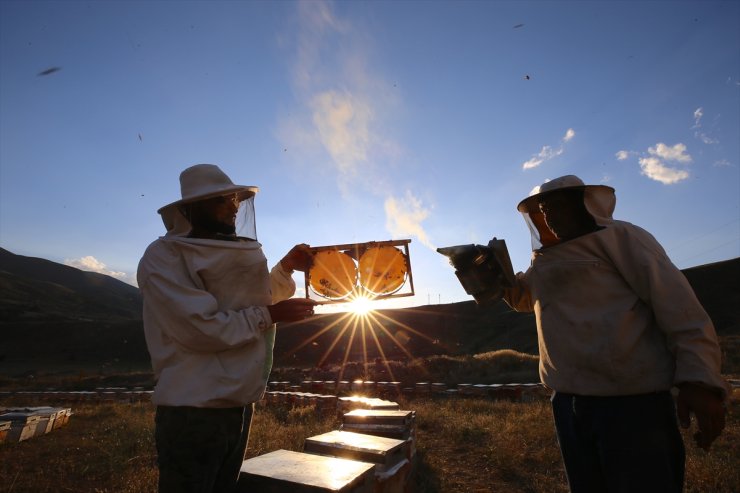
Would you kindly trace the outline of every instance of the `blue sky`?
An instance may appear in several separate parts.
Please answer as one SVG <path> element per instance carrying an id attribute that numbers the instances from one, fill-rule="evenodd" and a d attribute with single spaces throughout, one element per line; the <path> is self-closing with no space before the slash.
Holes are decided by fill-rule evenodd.
<path id="1" fill-rule="evenodd" d="M 295 243 L 306 242 L 314 246 L 409 238 L 416 296 L 377 304 L 377 308 L 470 300 L 436 247 L 487 242 L 494 236 L 507 240 L 515 270 L 526 270 L 531 252 L 529 233 L 515 206 L 538 184 L 564 174 L 577 174 L 588 183 L 611 185 L 617 192 L 616 218 L 639 224 L 657 237 L 680 268 L 740 257 L 740 3 L 735 1 L 487 1 L 420 1 L 372 2 L 184 2 L 142 1 L 136 2 L 0 1 L 0 246 L 13 252 L 105 272 L 131 283 L 142 252 L 164 229 L 155 209 L 179 198 L 178 172 L 193 163 L 218 163 L 236 183 L 261 187 L 256 200 L 258 236 L 272 265 Z"/>

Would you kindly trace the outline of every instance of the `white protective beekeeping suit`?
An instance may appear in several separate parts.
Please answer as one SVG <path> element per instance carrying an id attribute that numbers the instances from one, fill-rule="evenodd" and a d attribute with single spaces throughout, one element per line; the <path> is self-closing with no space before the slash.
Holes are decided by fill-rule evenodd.
<path id="1" fill-rule="evenodd" d="M 533 311 L 536 316 L 540 356 L 540 375 L 543 382 L 554 390 L 565 393 L 600 396 L 640 394 L 666 390 L 681 382 L 698 382 L 727 393 L 727 385 L 720 373 L 720 350 L 712 322 L 698 300 L 684 275 L 672 263 L 659 243 L 646 231 L 632 224 L 612 219 L 616 200 L 613 187 L 586 185 L 577 177 L 569 175 L 544 184 L 537 194 L 524 199 L 518 206 L 532 232 L 533 252 L 531 266 L 526 272 L 517 274 L 515 287 L 506 291 L 504 298 L 516 311 Z M 537 206 L 540 194 L 563 189 L 582 189 L 586 209 L 595 220 L 598 230 L 561 243 L 547 228 Z"/>
<path id="2" fill-rule="evenodd" d="M 184 171 L 181 177 L 182 199 L 159 209 L 168 234 L 151 243 L 140 261 L 137 276 L 144 300 L 143 316 L 146 339 L 157 383 L 152 402 L 157 405 L 211 407 L 235 407 L 257 401 L 263 393 L 272 362 L 275 329 L 266 306 L 293 296 L 295 285 L 289 273 L 283 270 L 279 263 L 270 271 L 254 230 L 253 198 L 258 188 L 236 185 L 215 165 L 196 165 Z M 237 241 L 188 238 L 191 227 L 180 206 L 190 202 L 234 193 L 240 200 L 238 230 L 243 236 Z"/>

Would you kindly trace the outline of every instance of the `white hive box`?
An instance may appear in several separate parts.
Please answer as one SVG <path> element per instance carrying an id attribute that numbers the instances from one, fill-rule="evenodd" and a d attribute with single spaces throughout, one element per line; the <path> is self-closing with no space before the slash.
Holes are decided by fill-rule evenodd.
<path id="1" fill-rule="evenodd" d="M 403 493 L 409 476 L 411 464 L 406 454 L 406 441 L 366 434 L 343 431 L 333 431 L 305 439 L 304 452 L 354 460 L 376 464 L 375 472 L 376 482 L 376 493 Z"/>
<path id="2" fill-rule="evenodd" d="M 403 410 L 386 410 L 356 409 L 343 415 L 343 430 L 370 434 L 403 440 L 408 439 L 415 428 L 415 411 Z"/>
<path id="3" fill-rule="evenodd" d="M 33 436 L 38 436 L 43 435 L 51 431 L 54 427 L 54 423 L 57 417 L 57 413 L 55 409 L 50 407 L 17 407 L 13 408 L 8 408 L 3 412 L 10 413 L 17 413 L 38 416 Z"/>
<path id="4" fill-rule="evenodd" d="M 47 407 L 45 408 L 30 408 L 30 410 L 40 418 L 36 428 L 35 435 L 33 436 L 39 436 L 51 432 L 54 428 L 55 421 L 58 414 L 56 410 L 52 408 Z"/>
<path id="5" fill-rule="evenodd" d="M 339 397 L 337 404 L 338 409 L 341 413 L 355 409 L 384 410 L 398 410 L 399 406 L 398 403 L 381 399 L 358 396 L 347 396 L 343 397 Z"/>
<path id="6" fill-rule="evenodd" d="M 11 421 L 11 428 L 6 441 L 13 442 L 19 442 L 33 437 L 41 417 L 28 412 L 10 412 L 0 415 L 0 421 Z"/>
<path id="7" fill-rule="evenodd" d="M 279 450 L 252 458 L 243 462 L 240 473 L 237 489 L 237 493 L 327 493 L 331 492 L 342 493 L 373 493 L 375 489 L 374 464 L 344 459 L 283 450 Z"/>
<path id="8" fill-rule="evenodd" d="M 404 441 L 400 440 L 352 432 L 334 430 L 323 434 L 307 438 L 304 444 L 304 452 L 373 463 L 379 466 L 379 471 L 386 471 L 405 459 L 404 448 Z"/>
<path id="9" fill-rule="evenodd" d="M 405 442 L 405 455 L 410 461 L 414 458 L 416 451 L 415 443 L 416 429 L 415 411 L 405 410 L 376 410 L 356 409 L 343 415 L 343 423 L 340 430 L 401 440 Z"/>

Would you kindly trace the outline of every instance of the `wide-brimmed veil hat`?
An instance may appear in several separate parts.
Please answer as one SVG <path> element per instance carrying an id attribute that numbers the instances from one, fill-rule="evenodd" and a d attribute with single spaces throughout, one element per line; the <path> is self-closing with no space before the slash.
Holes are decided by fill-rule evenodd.
<path id="1" fill-rule="evenodd" d="M 215 164 L 196 164 L 184 170 L 180 175 L 181 198 L 160 208 L 157 212 L 161 214 L 167 209 L 186 204 L 225 195 L 235 194 L 240 201 L 255 195 L 260 189 L 255 186 L 237 185 Z"/>
<path id="2" fill-rule="evenodd" d="M 538 206 L 539 200 L 542 196 L 555 191 L 566 190 L 583 190 L 598 194 L 605 192 L 613 197 L 614 192 L 614 188 L 604 185 L 587 185 L 578 177 L 574 175 L 566 175 L 548 181 L 533 190 L 533 192 L 526 198 L 519 202 L 516 209 L 524 213 L 538 212 Z"/>

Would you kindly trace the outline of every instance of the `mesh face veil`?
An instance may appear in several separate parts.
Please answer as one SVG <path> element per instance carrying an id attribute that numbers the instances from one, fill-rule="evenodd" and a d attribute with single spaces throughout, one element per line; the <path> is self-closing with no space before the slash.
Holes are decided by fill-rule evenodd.
<path id="1" fill-rule="evenodd" d="M 238 210 L 236 216 L 236 220 L 235 227 L 237 236 L 257 241 L 256 220 L 254 204 L 254 195 L 253 195 L 239 202 Z"/>

